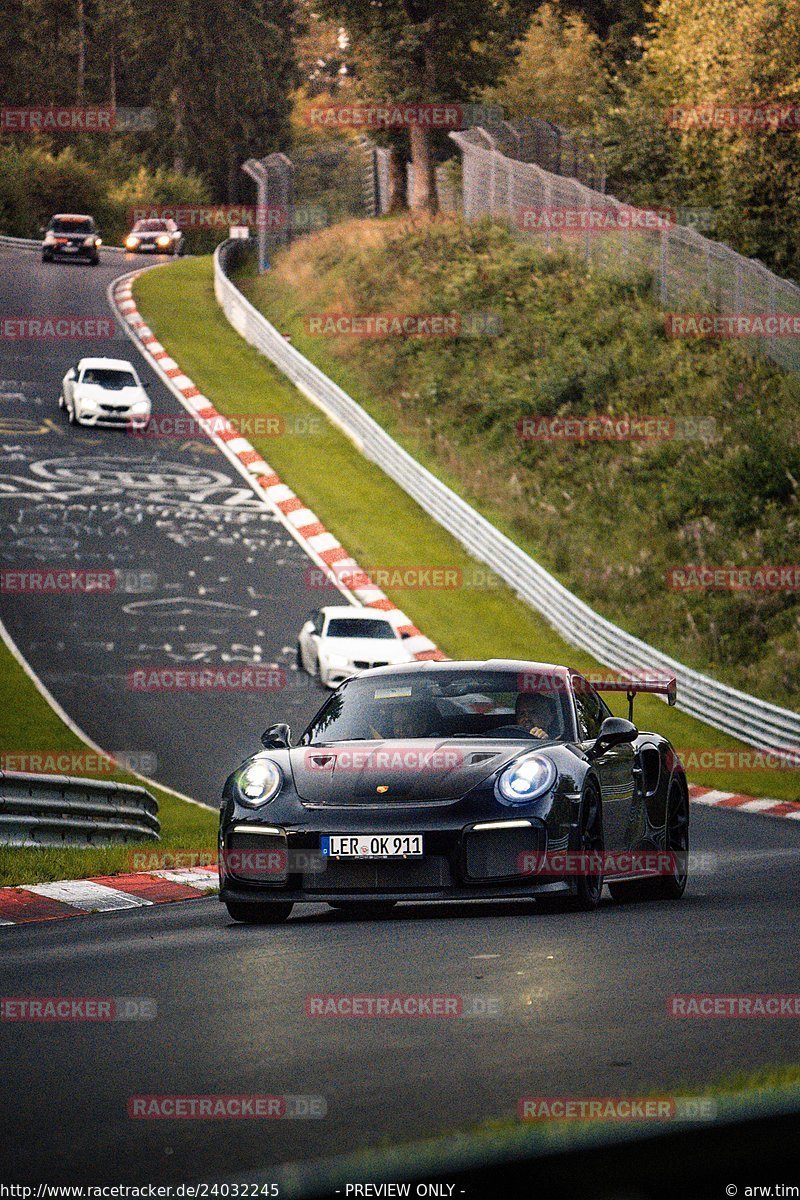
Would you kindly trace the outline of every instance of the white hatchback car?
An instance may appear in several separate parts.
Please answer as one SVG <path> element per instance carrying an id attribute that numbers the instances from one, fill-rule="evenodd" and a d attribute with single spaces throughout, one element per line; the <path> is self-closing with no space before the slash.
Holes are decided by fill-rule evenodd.
<path id="1" fill-rule="evenodd" d="M 151 417 L 151 402 L 132 364 L 128 361 L 97 357 L 81 359 L 64 377 L 58 406 L 66 409 L 70 423 L 92 426 L 125 426 L 139 431 L 145 428 Z"/>
<path id="2" fill-rule="evenodd" d="M 368 609 L 345 605 L 324 607 L 310 617 L 302 627 L 298 640 L 298 666 L 312 675 L 317 675 L 324 686 L 334 688 L 360 671 L 374 667 L 415 661 L 414 655 L 405 645 L 406 635 L 400 635 L 383 613 L 373 612 Z"/>

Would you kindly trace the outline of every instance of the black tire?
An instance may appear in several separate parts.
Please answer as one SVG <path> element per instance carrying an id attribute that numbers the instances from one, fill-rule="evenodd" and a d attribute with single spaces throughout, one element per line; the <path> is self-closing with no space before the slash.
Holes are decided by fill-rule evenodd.
<path id="1" fill-rule="evenodd" d="M 602 818 L 602 801 L 596 784 L 591 780 L 586 786 L 581 806 L 580 835 L 579 852 L 603 854 L 604 840 Z M 579 911 L 592 911 L 599 906 L 603 888 L 603 875 L 590 876 L 581 873 L 577 878 L 574 905 Z"/>
<path id="2" fill-rule="evenodd" d="M 635 880 L 608 885 L 613 900 L 620 902 L 663 900 L 678 900 L 684 895 L 688 880 L 686 857 L 689 847 L 689 807 L 688 798 L 681 783 L 676 778 L 671 783 L 667 801 L 665 850 L 679 854 L 684 860 L 682 864 L 679 858 L 674 874 L 639 881 Z"/>
<path id="3" fill-rule="evenodd" d="M 94 257 L 93 257 L 89 260 L 91 265 L 95 266 L 99 265 L 100 260 L 99 255 Z"/>
<path id="4" fill-rule="evenodd" d="M 293 902 L 288 902 L 261 904 L 257 903 L 226 901 L 226 907 L 230 916 L 234 921 L 247 924 L 279 924 L 285 922 L 293 908 Z"/>
<path id="5" fill-rule="evenodd" d="M 300 645 L 299 640 L 297 644 L 296 655 L 296 663 L 298 670 L 302 671 L 304 670 Z"/>
<path id="6" fill-rule="evenodd" d="M 52 262 L 52 260 L 51 256 L 46 254 L 42 254 L 42 262 L 44 263 L 48 263 Z"/>
<path id="7" fill-rule="evenodd" d="M 546 912 L 575 911 L 593 912 L 600 904 L 604 882 L 602 874 L 594 876 L 580 874 L 576 877 L 573 893 L 546 893 L 536 897 L 537 907 Z M 581 803 L 577 844 L 574 849 L 579 853 L 602 853 L 604 849 L 602 818 L 602 801 L 596 783 L 592 779 L 586 785 Z"/>
<path id="8" fill-rule="evenodd" d="M 341 901 L 328 901 L 330 907 L 340 911 L 351 912 L 363 917 L 372 917 L 386 915 L 396 906 L 397 900 L 379 900 L 371 901 L 367 900 L 361 901 L 343 900 Z"/>

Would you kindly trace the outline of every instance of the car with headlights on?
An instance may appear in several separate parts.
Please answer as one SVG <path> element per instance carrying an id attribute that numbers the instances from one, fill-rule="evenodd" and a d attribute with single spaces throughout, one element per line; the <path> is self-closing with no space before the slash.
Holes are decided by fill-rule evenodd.
<path id="1" fill-rule="evenodd" d="M 300 668 L 310 674 L 318 677 L 324 687 L 334 688 L 359 671 L 392 664 L 414 662 L 414 655 L 405 644 L 409 636 L 399 631 L 383 612 L 347 605 L 324 607 L 311 615 L 304 624 L 298 637 L 297 662 Z"/>
<path id="2" fill-rule="evenodd" d="M 173 255 L 183 255 L 185 246 L 184 237 L 175 220 L 150 218 L 137 220 L 124 242 L 125 250 L 130 253 L 151 253 Z"/>
<path id="3" fill-rule="evenodd" d="M 102 242 L 99 229 L 92 216 L 76 214 L 58 214 L 53 216 L 45 231 L 42 246 L 42 262 L 50 262 L 60 257 L 86 260 L 93 265 L 99 264 L 99 252 Z"/>
<path id="4" fill-rule="evenodd" d="M 58 403 L 60 408 L 66 409 L 70 424 L 93 426 L 120 426 L 140 431 L 147 427 L 151 414 L 151 402 L 145 387 L 131 363 L 127 361 L 100 357 L 86 357 L 68 370 L 63 379 Z"/>
<path id="5" fill-rule="evenodd" d="M 220 898 L 235 921 L 268 923 L 285 920 L 296 903 L 323 902 L 338 908 L 383 911 L 402 901 L 534 898 L 543 906 L 596 909 L 606 882 L 614 899 L 679 899 L 686 887 L 689 839 L 689 794 L 683 765 L 665 736 L 639 731 L 632 720 L 634 696 L 652 691 L 675 703 L 674 678 L 626 678 L 594 684 L 567 666 L 497 659 L 483 662 L 424 661 L 369 670 L 348 679 L 326 700 L 294 745 L 287 724 L 272 725 L 262 737 L 262 747 L 229 776 L 224 786 L 219 829 Z M 599 691 L 628 692 L 628 719 L 613 715 Z"/>

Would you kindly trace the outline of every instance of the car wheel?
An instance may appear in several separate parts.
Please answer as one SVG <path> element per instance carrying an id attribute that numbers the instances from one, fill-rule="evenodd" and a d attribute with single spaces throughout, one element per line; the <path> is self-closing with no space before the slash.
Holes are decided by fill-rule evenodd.
<path id="1" fill-rule="evenodd" d="M 50 263 L 52 260 L 50 255 L 44 254 L 42 256 L 42 262 L 45 263 Z"/>
<path id="2" fill-rule="evenodd" d="M 329 901 L 330 907 L 341 911 L 352 912 L 365 917 L 369 917 L 386 915 L 396 906 L 397 902 L 393 900 L 383 901 L 361 901 L 343 900 L 341 901 Z"/>
<path id="3" fill-rule="evenodd" d="M 689 850 L 689 808 L 688 799 L 679 781 L 674 779 L 668 792 L 665 849 L 679 856 L 675 871 L 669 875 L 638 881 L 627 881 L 608 885 L 613 900 L 621 901 L 681 899 L 685 891 L 688 879 L 688 865 L 685 860 Z"/>
<path id="4" fill-rule="evenodd" d="M 546 893 L 536 897 L 537 906 L 545 911 L 593 911 L 599 906 L 604 882 L 602 873 L 597 875 L 578 874 L 572 894 L 562 893 Z M 602 819 L 602 803 L 597 785 L 590 780 L 585 789 L 581 807 L 577 852 L 581 854 L 602 854 L 604 847 Z"/>
<path id="5" fill-rule="evenodd" d="M 579 851 L 583 854 L 603 854 L 604 842 L 602 820 L 602 803 L 597 785 L 590 781 L 585 790 L 582 804 Z M 603 887 L 603 874 L 594 875 L 580 874 L 577 879 L 574 901 L 577 908 L 582 911 L 592 911 L 599 905 Z"/>
<path id="6" fill-rule="evenodd" d="M 99 260 L 99 255 L 95 256 L 90 259 L 90 264 L 94 266 L 95 266 L 99 265 L 100 259 Z"/>
<path id="7" fill-rule="evenodd" d="M 234 921 L 247 924 L 281 924 L 289 917 L 293 907 L 293 902 L 269 903 L 261 904 L 255 903 L 226 901 L 226 907 L 230 916 Z"/>
<path id="8" fill-rule="evenodd" d="M 304 667 L 302 653 L 300 642 L 298 641 L 297 645 L 296 654 L 296 663 L 298 670 L 304 670 Z"/>

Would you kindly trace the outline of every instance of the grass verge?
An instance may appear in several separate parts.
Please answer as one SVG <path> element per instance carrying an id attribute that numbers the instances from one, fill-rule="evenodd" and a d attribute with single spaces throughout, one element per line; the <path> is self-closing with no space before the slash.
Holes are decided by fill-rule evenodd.
<path id="1" fill-rule="evenodd" d="M 192 258 L 140 276 L 133 287 L 137 305 L 154 333 L 218 410 L 230 417 L 280 415 L 288 432 L 282 436 L 251 438 L 258 451 L 362 564 L 451 566 L 480 581 L 482 586 L 449 591 L 387 590 L 388 594 L 447 654 L 456 659 L 502 656 L 548 662 L 567 662 L 586 672 L 600 670 L 600 663 L 568 644 L 494 575 L 469 557 L 461 546 L 331 424 L 275 368 L 238 336 L 225 319 L 214 298 L 211 260 Z M 682 752 L 741 751 L 745 746 L 651 696 L 637 700 L 636 715 L 639 726 L 664 732 Z M 800 773 L 794 770 L 697 770 L 690 772 L 691 781 L 713 788 L 800 801 Z M 324 592 L 309 593 L 309 607 L 324 602 Z M 623 714 L 625 700 L 613 697 L 612 709 Z"/>
<path id="2" fill-rule="evenodd" d="M 133 853 L 168 854 L 179 850 L 204 855 L 216 855 L 216 812 L 187 802 L 160 788 L 147 786 L 158 801 L 161 826 L 161 842 L 130 843 L 116 847 L 84 849 L 79 847 L 39 848 L 0 847 L 0 887 L 123 873 L 136 869 Z M 87 747 L 60 719 L 4 644 L 0 641 L 0 710 L 5 714 L 0 736 L 0 755 L 49 752 L 85 751 Z M 136 784 L 142 782 L 122 771 L 97 777 Z"/>
<path id="3" fill-rule="evenodd" d="M 387 1138 L 379 1145 L 349 1155 L 334 1163 L 327 1179 L 332 1191 L 340 1179 L 346 1180 L 356 1174 L 366 1177 L 390 1178 L 394 1175 L 418 1177 L 446 1173 L 447 1163 L 457 1163 L 460 1167 L 484 1164 L 487 1154 L 510 1158 L 558 1153 L 579 1145 L 598 1145 L 631 1126 L 627 1121 L 573 1120 L 525 1120 L 511 1116 L 484 1122 L 473 1128 L 448 1132 L 406 1145 L 393 1143 Z M 702 1086 L 670 1087 L 669 1095 L 682 1100 L 713 1100 L 716 1105 L 715 1116 L 708 1119 L 708 1124 L 742 1115 L 745 1108 L 756 1116 L 760 1106 L 766 1103 L 800 1104 L 800 1065 L 786 1064 L 720 1078 Z M 649 1120 L 646 1127 L 653 1133 L 670 1131 L 670 1121 Z M 288 1186 L 288 1194 L 303 1195 L 302 1189 Z M 293 1183 L 292 1172 L 287 1170 L 287 1183 Z M 664 1098 L 663 1088 L 651 1097 Z"/>

